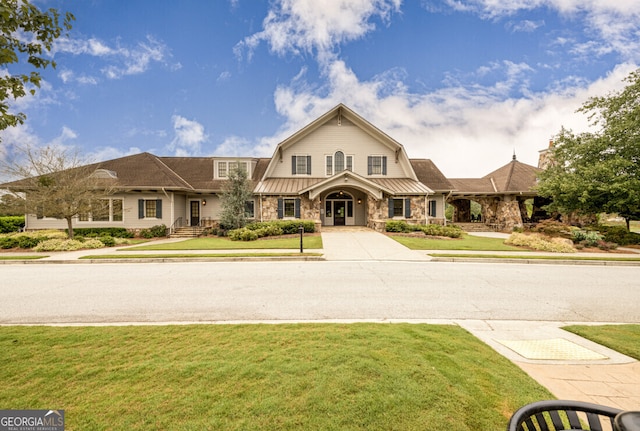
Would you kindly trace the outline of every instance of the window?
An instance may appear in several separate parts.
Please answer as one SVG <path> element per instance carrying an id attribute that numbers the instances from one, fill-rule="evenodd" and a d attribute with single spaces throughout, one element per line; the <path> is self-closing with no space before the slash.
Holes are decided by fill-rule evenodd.
<path id="1" fill-rule="evenodd" d="M 389 198 L 388 203 L 389 210 L 388 214 L 389 218 L 394 218 L 398 217 L 411 218 L 411 198 Z"/>
<path id="2" fill-rule="evenodd" d="M 344 169 L 344 153 L 340 151 L 337 151 L 334 156 L 334 173 L 339 173 L 343 171 Z"/>
<path id="3" fill-rule="evenodd" d="M 437 202 L 434 200 L 429 200 L 428 205 L 428 216 L 431 217 L 436 217 L 437 211 L 436 213 L 437 206 Z"/>
<path id="4" fill-rule="evenodd" d="M 78 216 L 78 220 L 82 222 L 96 222 L 123 221 L 123 199 L 113 198 L 115 199 L 99 199 L 92 203 L 91 212 L 81 213 Z"/>
<path id="5" fill-rule="evenodd" d="M 245 217 L 250 218 L 254 218 L 255 216 L 255 203 L 252 199 L 251 201 L 246 201 L 245 204 Z"/>
<path id="6" fill-rule="evenodd" d="M 249 163 L 245 161 L 217 161 L 217 178 L 227 178 L 231 171 L 239 168 L 246 172 L 249 177 L 249 173 L 250 175 L 249 168 Z"/>
<path id="7" fill-rule="evenodd" d="M 227 162 L 218 162 L 218 177 L 222 178 L 226 178 L 227 176 Z"/>
<path id="8" fill-rule="evenodd" d="M 139 199 L 138 204 L 138 219 L 151 218 L 162 219 L 162 200 L 160 199 L 154 200 L 156 199 L 149 200 Z"/>
<path id="9" fill-rule="evenodd" d="M 279 219 L 288 218 L 300 218 L 300 214 L 301 200 L 298 198 L 278 198 L 278 206 L 277 210 Z"/>
<path id="10" fill-rule="evenodd" d="M 371 156 L 368 156 L 368 175 L 387 175 L 387 157 L 379 155 L 375 155 Z"/>
<path id="11" fill-rule="evenodd" d="M 311 175 L 311 155 L 293 155 L 292 158 L 292 175 Z"/>
<path id="12" fill-rule="evenodd" d="M 339 173 L 345 170 L 353 171 L 353 155 L 345 155 L 342 151 L 338 151 L 332 155 L 326 155 L 326 176 L 331 176 Z"/>

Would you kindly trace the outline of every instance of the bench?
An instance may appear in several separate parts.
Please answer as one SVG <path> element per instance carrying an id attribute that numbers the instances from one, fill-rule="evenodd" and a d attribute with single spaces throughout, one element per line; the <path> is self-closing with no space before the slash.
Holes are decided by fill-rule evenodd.
<path id="1" fill-rule="evenodd" d="M 523 406 L 512 415 L 507 428 L 508 431 L 554 431 L 561 430 L 604 431 L 614 429 L 614 418 L 623 410 L 584 402 L 563 400 L 549 400 L 536 402 Z"/>

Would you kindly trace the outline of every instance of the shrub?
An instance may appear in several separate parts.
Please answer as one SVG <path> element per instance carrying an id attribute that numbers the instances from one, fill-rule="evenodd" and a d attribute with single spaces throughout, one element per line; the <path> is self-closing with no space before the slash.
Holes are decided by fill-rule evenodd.
<path id="1" fill-rule="evenodd" d="M 150 230 L 152 237 L 165 237 L 167 234 L 167 227 L 163 224 L 161 225 L 157 225 L 150 228 Z"/>
<path id="2" fill-rule="evenodd" d="M 557 236 L 570 237 L 572 229 L 571 226 L 552 219 L 548 219 L 540 222 L 532 229 L 532 231 L 541 233 L 550 236 Z"/>
<path id="3" fill-rule="evenodd" d="M 74 234 L 79 236 L 88 237 L 86 238 L 99 237 L 105 235 L 110 236 L 114 238 L 130 238 L 135 237 L 133 233 L 125 228 L 120 228 L 113 227 L 109 228 L 74 228 Z"/>
<path id="4" fill-rule="evenodd" d="M 18 247 L 18 242 L 17 238 L 13 237 L 0 237 L 0 248 L 3 249 L 10 249 Z"/>
<path id="5" fill-rule="evenodd" d="M 300 225 L 304 228 L 304 233 L 311 233 L 315 232 L 315 222 L 308 220 L 275 220 L 273 221 L 248 223 L 245 227 L 250 230 L 259 230 L 266 229 L 275 233 L 275 235 L 290 234 L 298 234 Z M 275 236 L 273 235 L 264 235 L 267 236 Z"/>
<path id="6" fill-rule="evenodd" d="M 245 227 L 243 228 L 236 229 L 228 231 L 228 237 L 233 241 L 252 241 L 258 239 L 258 233 L 254 230 L 249 229 Z"/>
<path id="7" fill-rule="evenodd" d="M 603 234 L 603 241 L 615 243 L 622 246 L 629 245 L 640 244 L 640 234 L 632 232 L 628 232 L 624 226 L 605 226 L 601 225 L 597 227 L 599 231 Z"/>
<path id="8" fill-rule="evenodd" d="M 4 216 L 0 218 L 0 233 L 4 233 L 19 232 L 24 228 L 25 224 L 25 216 Z"/>
<path id="9" fill-rule="evenodd" d="M 555 252 L 570 253 L 575 252 L 575 248 L 565 240 L 561 238 L 551 238 L 538 234 L 531 234 L 513 233 L 505 242 L 505 244 L 526 247 L 540 251 Z"/>
<path id="10" fill-rule="evenodd" d="M 427 236 L 441 236 L 453 238 L 457 238 L 461 237 L 463 232 L 461 228 L 454 226 L 446 226 L 434 224 L 430 224 L 428 225 L 423 225 L 419 226 L 420 230 L 424 232 Z"/>
<path id="11" fill-rule="evenodd" d="M 386 222 L 385 229 L 388 232 L 393 232 L 398 233 L 409 232 L 409 224 L 406 222 L 402 220 L 390 220 Z"/>
<path id="12" fill-rule="evenodd" d="M 107 247 L 111 247 L 115 245 L 116 243 L 115 239 L 113 237 L 106 235 L 101 235 L 97 240 L 103 244 L 103 246 Z"/>
<path id="13" fill-rule="evenodd" d="M 29 249 L 34 247 L 39 243 L 47 239 L 46 237 L 21 235 L 16 237 L 18 243 L 18 247 L 26 249 Z"/>
<path id="14" fill-rule="evenodd" d="M 578 229 L 572 230 L 572 241 L 575 243 L 579 243 L 587 247 L 592 247 L 597 246 L 599 242 L 603 240 L 603 236 L 599 232 L 593 231 L 587 231 Z"/>
<path id="15" fill-rule="evenodd" d="M 44 241 L 43 241 L 33 248 L 34 251 L 42 252 L 53 251 L 73 251 L 78 250 L 84 248 L 84 244 L 80 241 L 76 240 L 62 239 L 49 239 Z"/>

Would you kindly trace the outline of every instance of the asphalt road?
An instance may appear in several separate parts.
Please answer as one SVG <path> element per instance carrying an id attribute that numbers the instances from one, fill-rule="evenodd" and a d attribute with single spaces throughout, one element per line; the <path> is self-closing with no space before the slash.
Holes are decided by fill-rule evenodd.
<path id="1" fill-rule="evenodd" d="M 0 323 L 7 324 L 236 321 L 354 319 L 378 320 L 453 319 L 567 321 L 576 322 L 617 322 L 640 323 L 640 267 L 628 267 L 412 262 L 268 262 L 123 263 L 119 264 L 5 265 L 0 266 Z"/>

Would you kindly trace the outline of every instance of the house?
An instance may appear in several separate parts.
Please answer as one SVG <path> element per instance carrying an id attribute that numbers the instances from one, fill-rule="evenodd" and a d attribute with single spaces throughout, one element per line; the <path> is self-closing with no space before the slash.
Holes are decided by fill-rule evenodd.
<path id="1" fill-rule="evenodd" d="M 162 157 L 144 153 L 101 162 L 94 165 L 96 174 L 112 181 L 116 192 L 103 201 L 102 211 L 80 215 L 74 223 L 74 227 L 122 227 L 137 230 L 163 224 L 174 229 L 183 226 L 206 226 L 215 224 L 221 213 L 221 193 L 229 171 L 237 167 L 246 171 L 253 184 L 253 200 L 247 203 L 248 216 L 258 221 L 281 219 L 313 220 L 319 226 L 364 226 L 383 231 L 386 220 L 397 219 L 418 224 L 445 223 L 445 205 L 451 199 L 454 203 L 464 198 L 494 195 L 497 200 L 522 192 L 536 195 L 529 190 L 536 180 L 529 177 L 514 190 L 509 186 L 499 187 L 493 177 L 468 184 L 461 180 L 448 180 L 430 159 L 409 159 L 402 145 L 344 105 L 340 104 L 278 144 L 271 158 L 239 157 Z M 66 228 L 64 221 L 46 217 L 46 211 L 41 214 L 31 214 L 26 217 L 26 229 Z M 0 186 L 19 190 L 19 181 Z M 509 184 L 521 177 L 510 176 Z"/>

